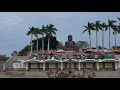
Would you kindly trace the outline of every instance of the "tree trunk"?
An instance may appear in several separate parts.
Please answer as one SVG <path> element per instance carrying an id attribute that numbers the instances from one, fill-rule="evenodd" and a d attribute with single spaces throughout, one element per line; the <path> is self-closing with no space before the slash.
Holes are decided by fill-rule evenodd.
<path id="1" fill-rule="evenodd" d="M 31 34 L 31 54 L 32 56 L 33 48 L 32 40 L 33 38 L 33 34 Z"/>
<path id="2" fill-rule="evenodd" d="M 37 37 L 37 54 L 38 52 L 38 35 Z"/>
<path id="3" fill-rule="evenodd" d="M 102 42 L 103 52 L 104 50 L 104 29 L 102 32 Z"/>
<path id="4" fill-rule="evenodd" d="M 49 40 L 50 42 L 50 35 L 48 38 L 48 53 L 50 48 L 49 42 L 50 44 Z"/>
<path id="5" fill-rule="evenodd" d="M 110 37 L 110 26 L 109 29 L 109 49 L 111 49 Z"/>
<path id="6" fill-rule="evenodd" d="M 115 49 L 116 47 L 116 33 L 114 33 L 115 43 Z"/>
<path id="7" fill-rule="evenodd" d="M 96 49 L 98 49 L 98 40 L 97 29 L 96 32 Z"/>
<path id="8" fill-rule="evenodd" d="M 42 51 L 44 51 L 44 35 L 42 35 Z"/>
<path id="9" fill-rule="evenodd" d="M 89 35 L 90 45 L 90 49 L 91 47 L 91 35 Z"/>

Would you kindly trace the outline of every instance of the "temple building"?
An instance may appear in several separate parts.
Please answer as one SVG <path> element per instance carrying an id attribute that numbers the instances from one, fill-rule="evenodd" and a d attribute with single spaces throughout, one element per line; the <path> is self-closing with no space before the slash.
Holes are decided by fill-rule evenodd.
<path id="1" fill-rule="evenodd" d="M 72 41 L 72 35 L 69 35 L 68 37 L 68 41 L 65 42 L 65 48 L 64 50 L 50 51 L 45 54 L 40 54 L 45 58 L 38 58 L 38 57 L 34 55 L 35 56 L 31 58 L 28 56 L 16 56 L 18 55 L 13 56 L 8 60 L 7 60 L 3 66 L 3 70 L 11 69 L 12 70 L 25 69 L 26 71 L 31 70 L 47 70 L 52 69 L 67 70 L 71 64 L 71 68 L 74 70 L 80 70 L 84 68 L 85 69 L 105 70 L 116 70 L 120 69 L 120 55 L 116 54 L 111 54 L 111 52 L 99 52 L 99 53 L 89 49 L 84 52 L 80 52 L 80 51 L 76 49 L 75 43 L 76 42 Z M 97 58 L 96 56 L 97 54 Z"/>

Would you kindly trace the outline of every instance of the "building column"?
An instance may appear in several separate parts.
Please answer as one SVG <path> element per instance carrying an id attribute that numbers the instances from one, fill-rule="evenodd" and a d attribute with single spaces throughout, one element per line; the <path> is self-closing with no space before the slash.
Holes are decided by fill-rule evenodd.
<path id="1" fill-rule="evenodd" d="M 99 62 L 97 62 L 97 70 L 99 70 Z"/>
<path id="2" fill-rule="evenodd" d="M 115 70 L 117 70 L 118 69 L 117 62 L 115 62 Z"/>
<path id="3" fill-rule="evenodd" d="M 63 70 L 63 63 L 61 61 L 61 70 Z"/>
<path id="4" fill-rule="evenodd" d="M 24 67 L 24 62 L 22 62 L 22 70 Z"/>
<path id="5" fill-rule="evenodd" d="M 20 69 L 22 69 L 22 62 L 20 62 Z"/>
<path id="6" fill-rule="evenodd" d="M 28 63 L 26 63 L 26 72 L 28 69 Z"/>
<path id="7" fill-rule="evenodd" d="M 78 66 L 79 70 L 81 69 L 80 64 L 80 62 L 78 62 L 78 63 L 79 68 Z"/>
<path id="8" fill-rule="evenodd" d="M 43 64 L 43 70 L 45 70 L 45 61 Z"/>

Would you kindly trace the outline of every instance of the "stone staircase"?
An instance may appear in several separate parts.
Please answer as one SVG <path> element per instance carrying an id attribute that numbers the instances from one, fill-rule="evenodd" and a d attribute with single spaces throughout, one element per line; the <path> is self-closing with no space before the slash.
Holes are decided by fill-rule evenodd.
<path id="1" fill-rule="evenodd" d="M 34 71 L 25 71 L 25 76 L 29 78 L 47 78 L 46 72 L 44 71 L 36 71 L 38 72 Z"/>
<path id="2" fill-rule="evenodd" d="M 13 64 L 12 55 L 7 61 L 3 63 L 3 71 L 12 70 L 13 69 L 13 65 L 11 64 Z"/>

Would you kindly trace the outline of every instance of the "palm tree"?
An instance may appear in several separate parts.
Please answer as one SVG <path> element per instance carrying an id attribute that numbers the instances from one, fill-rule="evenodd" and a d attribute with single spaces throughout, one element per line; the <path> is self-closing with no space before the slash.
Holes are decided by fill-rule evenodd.
<path id="1" fill-rule="evenodd" d="M 31 54 L 32 56 L 33 48 L 33 43 L 32 45 L 33 36 L 35 33 L 35 28 L 33 27 L 30 28 L 29 26 L 29 31 L 27 32 L 27 36 L 31 35 Z"/>
<path id="2" fill-rule="evenodd" d="M 91 30 L 93 30 L 94 29 L 92 24 L 89 22 L 88 21 L 88 25 L 83 27 L 85 27 L 85 31 L 84 29 L 83 33 L 88 32 L 89 36 L 89 38 L 90 44 L 89 42 L 90 46 L 91 49 Z"/>
<path id="3" fill-rule="evenodd" d="M 104 51 L 104 31 L 106 31 L 108 27 L 105 23 L 103 23 L 101 24 L 102 36 L 102 45 Z"/>
<path id="4" fill-rule="evenodd" d="M 42 51 L 44 51 L 44 35 L 48 33 L 45 31 L 47 31 L 45 27 L 43 26 L 45 25 L 43 25 L 40 31 L 42 36 Z"/>
<path id="5" fill-rule="evenodd" d="M 117 25 L 118 29 L 118 33 L 120 33 L 120 22 L 118 26 Z M 119 21 L 120 21 L 120 18 L 118 17 L 117 17 Z"/>
<path id="6" fill-rule="evenodd" d="M 96 49 L 98 49 L 98 34 L 97 31 L 98 33 L 100 28 L 101 29 L 100 25 L 101 27 L 100 22 L 101 21 L 95 21 L 97 22 L 93 23 L 92 24 L 94 28 L 95 29 L 92 29 L 96 31 Z"/>
<path id="7" fill-rule="evenodd" d="M 113 29 L 113 33 L 115 41 L 115 48 L 116 46 L 116 36 L 119 31 L 118 30 L 118 26 L 115 26 L 114 24 Z"/>
<path id="8" fill-rule="evenodd" d="M 119 21 L 120 21 L 120 18 L 118 17 L 117 17 Z M 120 24 L 120 23 L 119 22 L 119 24 Z"/>
<path id="9" fill-rule="evenodd" d="M 120 25 L 116 27 L 118 27 L 118 31 L 117 29 L 119 35 L 120 31 Z"/>
<path id="10" fill-rule="evenodd" d="M 112 28 L 113 30 L 114 24 L 116 21 L 108 19 L 108 26 L 109 30 L 108 28 L 109 32 L 109 41 L 108 39 L 109 43 L 109 49 L 111 49 L 111 45 L 110 38 L 110 29 Z"/>
<path id="11" fill-rule="evenodd" d="M 49 45 L 50 41 L 50 36 L 53 36 L 53 34 L 56 35 L 56 31 L 58 31 L 56 28 L 55 29 L 53 24 L 50 24 L 46 26 L 46 31 L 47 29 L 46 33 L 48 36 L 48 52 L 50 48 L 50 43 Z"/>
<path id="12" fill-rule="evenodd" d="M 118 26 L 117 25 L 118 29 L 117 27 L 117 33 L 120 34 L 120 22 Z"/>
<path id="13" fill-rule="evenodd" d="M 39 28 L 35 28 L 35 32 L 34 35 L 37 39 L 37 43 L 36 48 L 38 53 L 38 38 L 39 32 Z"/>

